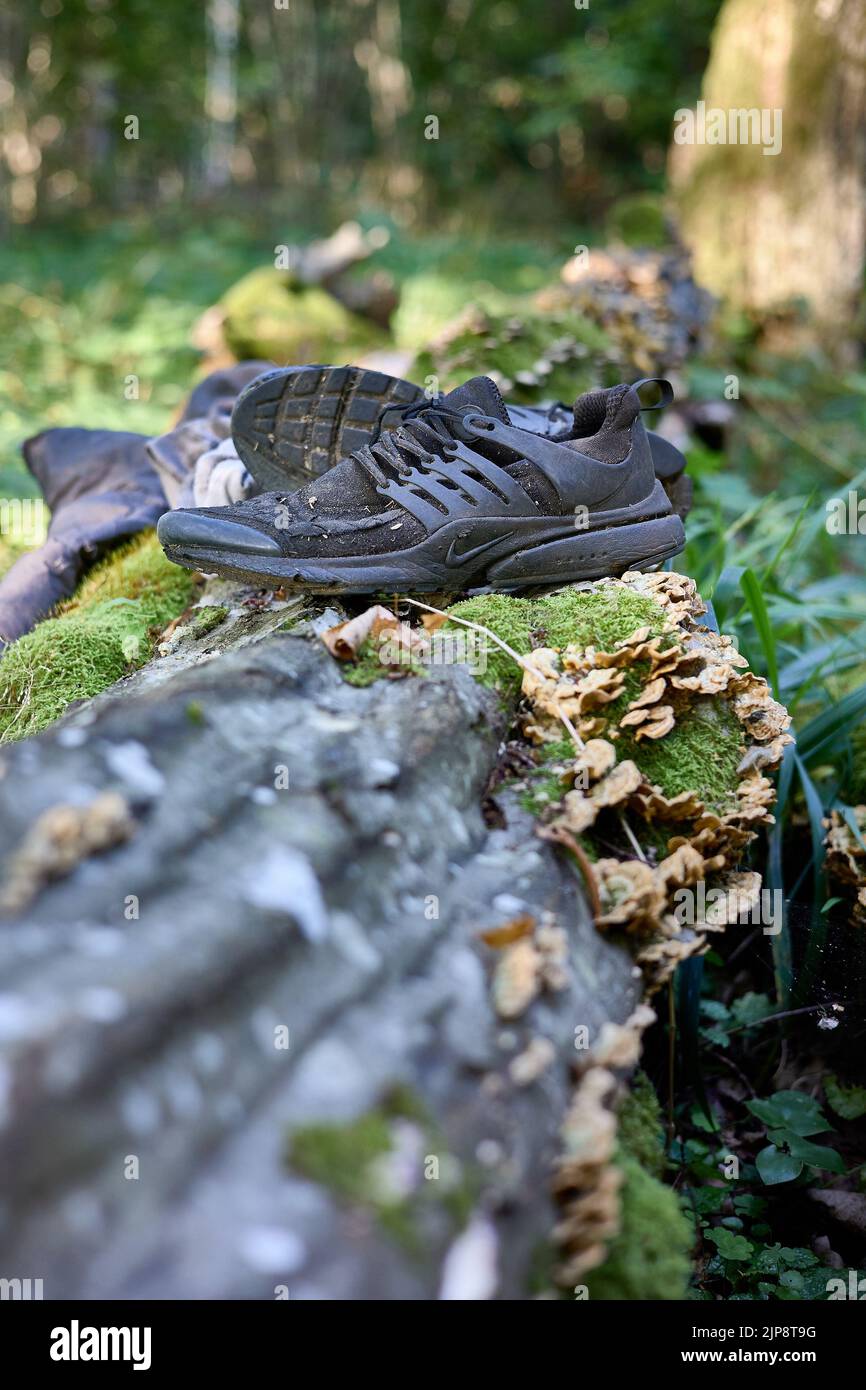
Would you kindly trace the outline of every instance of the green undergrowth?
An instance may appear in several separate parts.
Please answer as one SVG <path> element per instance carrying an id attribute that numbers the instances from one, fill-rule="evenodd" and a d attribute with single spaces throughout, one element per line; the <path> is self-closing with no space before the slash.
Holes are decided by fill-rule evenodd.
<path id="1" fill-rule="evenodd" d="M 94 696 L 149 659 L 156 635 L 191 603 L 195 587 L 192 575 L 168 561 L 152 531 L 114 552 L 90 573 L 67 603 L 8 648 L 0 662 L 0 742 L 32 735 L 52 724 L 72 702 Z"/>
<path id="2" fill-rule="evenodd" d="M 642 1072 L 637 1074 L 632 1091 L 624 1100 L 618 1115 L 618 1149 L 614 1160 L 624 1176 L 620 1192 L 620 1231 L 610 1242 L 605 1263 L 585 1276 L 590 1299 L 633 1301 L 685 1299 L 692 1268 L 691 1253 L 694 1238 L 691 1225 L 681 1209 L 676 1193 L 660 1179 L 665 1167 L 661 1111 L 652 1085 Z"/>
<path id="3" fill-rule="evenodd" d="M 851 767 L 847 790 L 850 802 L 859 804 L 866 803 L 866 723 L 862 723 L 853 733 L 851 739 L 852 754 Z"/>

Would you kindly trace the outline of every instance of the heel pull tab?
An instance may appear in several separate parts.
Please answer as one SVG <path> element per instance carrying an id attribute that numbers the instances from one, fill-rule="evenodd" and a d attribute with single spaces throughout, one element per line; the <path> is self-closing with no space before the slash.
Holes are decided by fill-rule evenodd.
<path id="1" fill-rule="evenodd" d="M 653 386 L 658 388 L 658 398 L 645 405 L 642 400 L 640 407 L 642 411 L 654 410 L 664 408 L 673 403 L 674 397 L 673 387 L 668 380 L 661 378 L 645 378 L 633 383 L 632 388 L 639 397 L 643 388 Z"/>

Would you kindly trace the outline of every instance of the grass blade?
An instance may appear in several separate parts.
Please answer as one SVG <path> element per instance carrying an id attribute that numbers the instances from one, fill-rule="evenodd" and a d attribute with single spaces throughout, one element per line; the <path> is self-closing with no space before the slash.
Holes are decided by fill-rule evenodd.
<path id="1" fill-rule="evenodd" d="M 778 696 L 779 682 L 775 635 L 766 605 L 760 582 L 752 569 L 746 569 L 741 577 L 741 587 L 753 619 L 765 658 L 768 676 L 774 693 Z"/>

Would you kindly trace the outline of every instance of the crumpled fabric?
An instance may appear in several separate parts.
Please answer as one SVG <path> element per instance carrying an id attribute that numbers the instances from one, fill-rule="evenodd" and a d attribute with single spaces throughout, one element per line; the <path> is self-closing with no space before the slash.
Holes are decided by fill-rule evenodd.
<path id="1" fill-rule="evenodd" d="M 230 437 L 230 418 L 235 399 L 242 389 L 272 364 L 252 361 L 212 373 L 195 387 L 180 420 L 173 430 L 148 442 L 148 454 L 158 474 L 170 508 L 220 506 L 242 500 L 257 491 L 254 482 L 239 458 Z"/>
<path id="2" fill-rule="evenodd" d="M 183 506 L 217 506 L 241 500 L 255 491 L 253 481 L 234 451 L 229 432 L 231 409 L 239 390 L 272 364 L 252 361 L 212 373 L 195 387 L 175 429 L 155 439 L 136 433 L 61 427 L 43 431 L 21 445 L 24 458 L 52 515 L 45 544 L 21 556 L 0 581 L 0 649 L 27 632 L 75 590 L 86 571 L 111 548 L 154 525 L 167 508 Z"/>

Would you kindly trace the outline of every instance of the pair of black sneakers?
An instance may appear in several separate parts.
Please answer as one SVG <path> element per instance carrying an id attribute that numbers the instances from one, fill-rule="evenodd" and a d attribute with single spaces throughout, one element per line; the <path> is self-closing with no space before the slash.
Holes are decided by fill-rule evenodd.
<path id="1" fill-rule="evenodd" d="M 483 375 L 432 399 L 410 382 L 361 367 L 312 365 L 271 371 L 258 378 L 237 398 L 231 430 L 240 457 L 264 492 L 235 506 L 166 512 L 159 524 L 159 536 L 169 558 L 182 565 L 266 586 L 323 593 L 510 591 L 575 582 L 656 566 L 683 548 L 684 526 L 668 495 L 685 468 L 685 459 L 668 441 L 645 430 L 640 411 L 670 403 L 671 386 L 660 378 L 591 392 L 577 398 L 573 409 L 506 406 L 494 381 Z M 643 407 L 640 393 L 653 387 L 655 399 Z"/>

